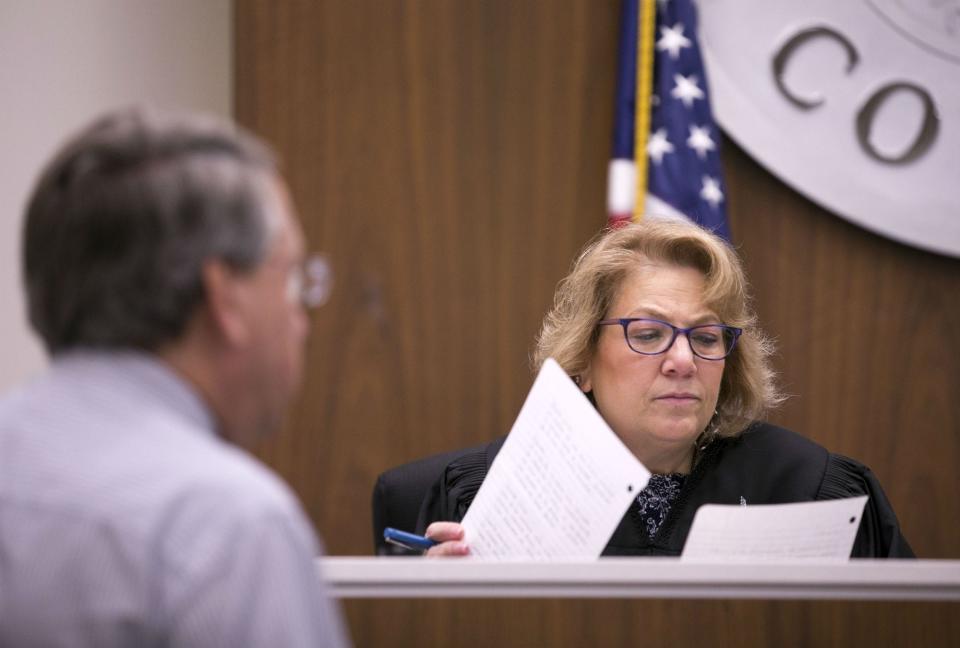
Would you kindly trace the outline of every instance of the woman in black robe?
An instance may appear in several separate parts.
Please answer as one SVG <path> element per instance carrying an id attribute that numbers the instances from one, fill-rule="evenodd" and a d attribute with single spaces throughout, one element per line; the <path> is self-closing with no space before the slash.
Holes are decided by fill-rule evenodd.
<path id="1" fill-rule="evenodd" d="M 914 557 L 877 479 L 861 462 L 832 453 L 796 433 L 761 421 L 781 400 L 769 363 L 773 345 L 763 336 L 749 303 L 746 278 L 737 255 L 723 240 L 690 223 L 649 220 L 607 232 L 586 248 L 560 286 L 539 335 L 534 361 L 537 368 L 552 356 L 580 387 L 621 440 L 652 473 L 651 481 L 634 502 L 604 549 L 604 555 L 680 555 L 697 507 L 703 504 L 775 504 L 869 495 L 852 553 L 853 557 Z M 440 543 L 427 552 L 431 555 L 464 555 L 469 553 L 459 521 L 463 518 L 502 443 L 502 438 L 450 462 L 423 501 L 417 529 Z"/>

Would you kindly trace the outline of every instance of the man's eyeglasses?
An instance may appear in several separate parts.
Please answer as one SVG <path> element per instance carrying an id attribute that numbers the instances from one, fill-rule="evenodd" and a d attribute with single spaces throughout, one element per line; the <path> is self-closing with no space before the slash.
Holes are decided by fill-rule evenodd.
<path id="1" fill-rule="evenodd" d="M 598 322 L 599 326 L 613 325 L 622 326 L 626 342 L 632 351 L 646 355 L 662 354 L 672 347 L 678 335 L 682 334 L 686 336 L 693 354 L 707 360 L 721 360 L 728 356 L 733 350 L 743 329 L 721 324 L 711 324 L 682 328 L 660 320 L 643 318 L 604 319 Z"/>
<path id="2" fill-rule="evenodd" d="M 313 309 L 322 306 L 329 298 L 333 283 L 333 273 L 329 262 L 324 255 L 310 255 L 303 263 L 291 269 L 286 285 L 287 297 L 291 303 L 298 303 L 307 309 Z"/>

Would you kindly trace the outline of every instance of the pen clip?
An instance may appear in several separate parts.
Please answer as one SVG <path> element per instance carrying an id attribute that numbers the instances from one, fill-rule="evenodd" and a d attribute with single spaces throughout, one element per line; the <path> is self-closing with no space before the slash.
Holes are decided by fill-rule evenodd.
<path id="1" fill-rule="evenodd" d="M 390 537 L 385 537 L 385 541 L 390 544 L 394 545 L 413 552 L 423 553 L 423 550 L 414 547 L 394 538 Z"/>

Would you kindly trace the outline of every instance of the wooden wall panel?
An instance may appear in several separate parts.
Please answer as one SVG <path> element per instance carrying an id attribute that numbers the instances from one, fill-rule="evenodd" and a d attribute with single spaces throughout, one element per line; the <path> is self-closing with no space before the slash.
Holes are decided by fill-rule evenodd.
<path id="1" fill-rule="evenodd" d="M 532 380 L 527 358 L 555 286 L 579 248 L 604 224 L 605 180 L 610 138 L 619 2 L 508 0 L 377 0 L 296 2 L 237 0 L 235 7 L 236 112 L 240 121 L 270 141 L 280 153 L 311 245 L 330 254 L 336 273 L 335 296 L 313 319 L 306 384 L 284 430 L 258 452 L 292 484 L 333 554 L 362 554 L 371 552 L 369 498 L 375 476 L 388 467 L 428 454 L 481 442 L 507 431 Z M 916 550 L 923 557 L 960 557 L 960 404 L 960 261 L 908 248 L 845 223 L 789 189 L 728 140 L 724 152 L 733 235 L 750 272 L 762 325 L 779 340 L 778 371 L 791 398 L 773 419 L 870 465 L 880 477 Z M 645 601 L 349 601 L 345 606 L 358 645 L 592 645 L 622 645 L 636 638 L 675 645 L 773 645 L 908 644 L 915 637 L 959 637 L 956 606 L 871 604 Z"/>
<path id="2" fill-rule="evenodd" d="M 285 432 L 261 452 L 295 486 L 334 554 L 371 552 L 369 499 L 375 475 L 394 465 L 427 454 L 483 442 L 508 430 L 532 381 L 527 354 L 554 289 L 579 247 L 603 225 L 606 165 L 611 119 L 609 100 L 615 54 L 616 7 L 583 3 L 393 2 L 238 3 L 236 10 L 237 115 L 279 149 L 311 243 L 331 254 L 336 276 L 335 295 L 314 320 L 306 385 Z"/>

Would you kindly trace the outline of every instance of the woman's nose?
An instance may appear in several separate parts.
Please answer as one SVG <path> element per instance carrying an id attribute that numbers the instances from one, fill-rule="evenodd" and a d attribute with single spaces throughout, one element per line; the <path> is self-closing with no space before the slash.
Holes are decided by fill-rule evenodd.
<path id="1" fill-rule="evenodd" d="M 686 334 L 679 333 L 675 338 L 672 344 L 664 353 L 664 361 L 662 368 L 665 373 L 677 373 L 684 375 L 694 372 L 696 369 L 695 357 L 692 351 L 689 340 Z"/>

